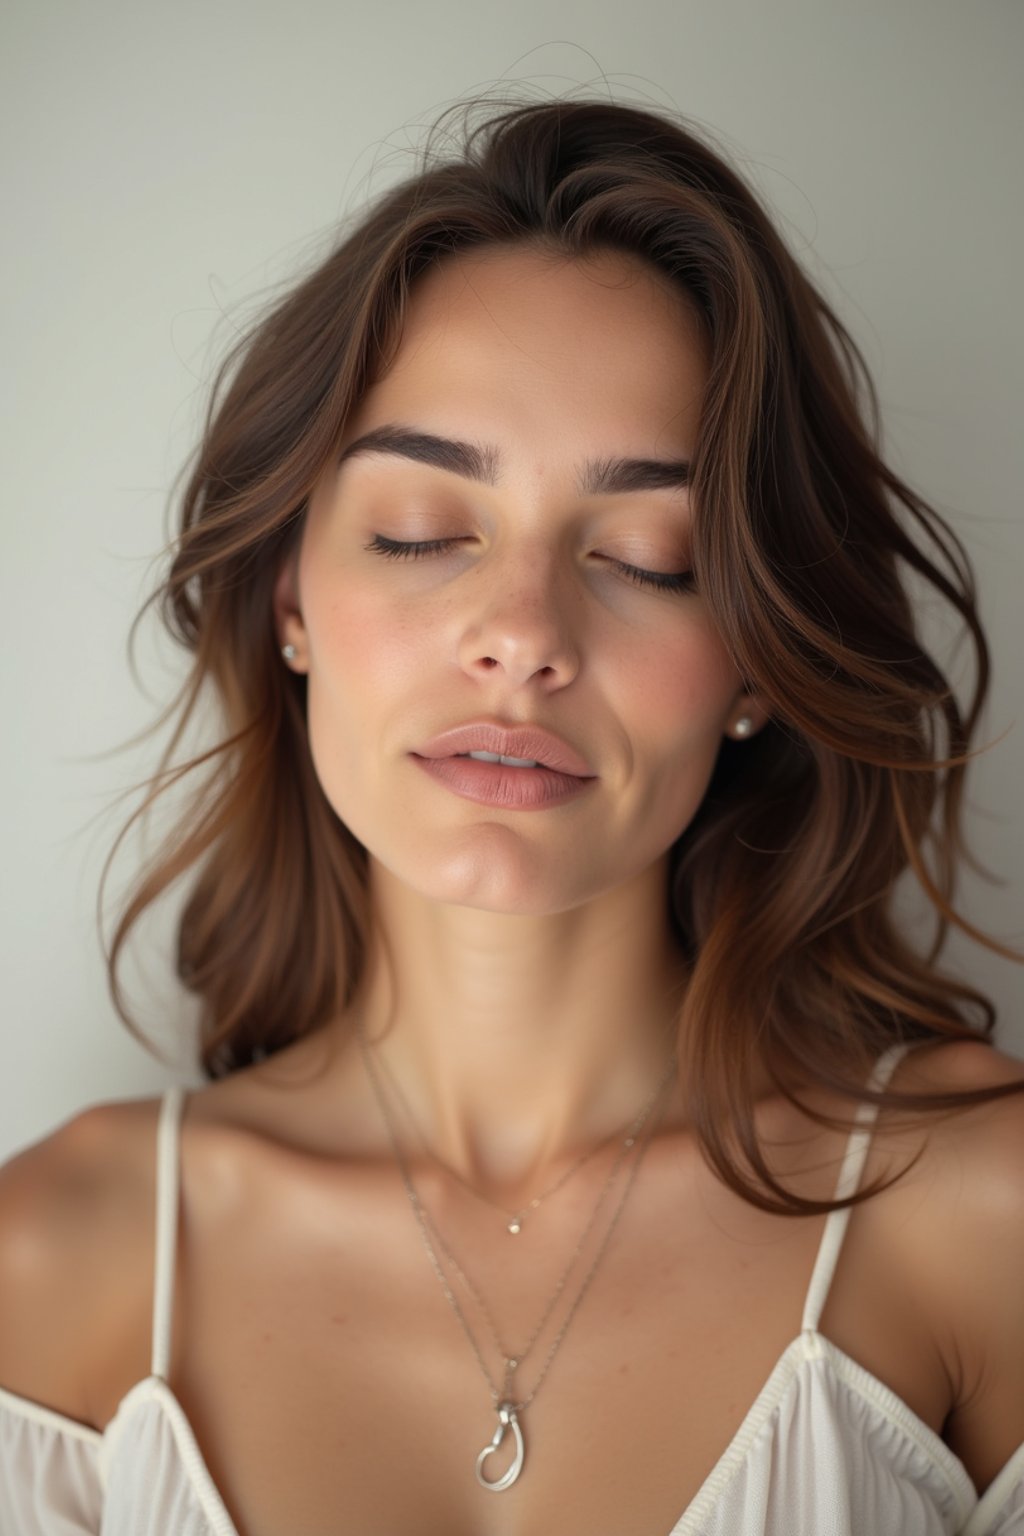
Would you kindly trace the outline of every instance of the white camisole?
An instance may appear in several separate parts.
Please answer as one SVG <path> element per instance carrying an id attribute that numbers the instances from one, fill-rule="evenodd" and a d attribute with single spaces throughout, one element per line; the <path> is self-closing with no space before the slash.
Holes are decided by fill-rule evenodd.
<path id="1" fill-rule="evenodd" d="M 848 1208 L 828 1214 L 806 1300 L 801 1333 L 786 1348 L 726 1451 L 670 1532 L 647 1536 L 1024 1536 L 1024 1444 L 1016 1451 L 980 1499 L 965 1467 L 940 1437 L 891 1390 L 817 1331 L 849 1218 Z M 0 1536 L 239 1536 L 205 1463 L 186 1414 L 167 1382 L 178 1205 L 178 1139 L 184 1090 L 175 1084 L 164 1093 L 158 1125 L 155 1293 L 151 1374 L 130 1388 L 102 1433 L 0 1387 Z M 859 1184 L 878 1107 L 863 1103 L 858 1109 L 836 1188 L 836 1198 L 846 1197 Z M 879 1059 L 870 1082 L 883 1086 L 907 1047 L 898 1045 Z"/>

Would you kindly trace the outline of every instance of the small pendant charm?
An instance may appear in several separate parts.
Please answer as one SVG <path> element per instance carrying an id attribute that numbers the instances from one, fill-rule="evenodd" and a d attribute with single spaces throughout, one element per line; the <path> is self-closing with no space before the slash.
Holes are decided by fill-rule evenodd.
<path id="1" fill-rule="evenodd" d="M 521 1224 L 518 1219 L 514 1219 L 508 1223 L 507 1228 L 508 1232 L 514 1235 L 520 1234 L 521 1228 Z"/>
<path id="2" fill-rule="evenodd" d="M 497 1406 L 499 1422 L 491 1442 L 478 1455 L 476 1463 L 476 1477 L 481 1486 L 491 1491 L 504 1491 L 518 1479 L 524 1463 L 525 1451 L 523 1436 L 518 1423 L 515 1404 L 505 1401 Z M 515 1454 L 512 1463 L 501 1477 L 493 1481 L 488 1480 L 482 1472 L 486 1461 L 501 1445 L 509 1428 L 513 1433 L 515 1445 Z"/>

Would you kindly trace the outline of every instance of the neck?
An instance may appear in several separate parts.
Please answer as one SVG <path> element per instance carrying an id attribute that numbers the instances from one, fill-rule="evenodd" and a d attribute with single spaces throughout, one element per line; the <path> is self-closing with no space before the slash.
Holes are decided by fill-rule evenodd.
<path id="1" fill-rule="evenodd" d="M 376 932 L 351 1018 L 377 1063 L 397 1129 L 408 1147 L 421 1135 L 431 1153 L 476 1186 L 506 1193 L 534 1184 L 561 1163 L 629 1124 L 661 1082 L 674 1052 L 677 1021 L 687 970 L 666 925 L 663 871 L 646 871 L 638 881 L 582 908 L 545 916 L 515 916 L 426 902 L 374 865 Z"/>

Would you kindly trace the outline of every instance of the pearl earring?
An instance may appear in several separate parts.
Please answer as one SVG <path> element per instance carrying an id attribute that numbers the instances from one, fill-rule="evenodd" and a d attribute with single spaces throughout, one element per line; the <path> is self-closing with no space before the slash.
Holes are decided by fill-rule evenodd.
<path id="1" fill-rule="evenodd" d="M 753 729 L 754 723 L 751 717 L 744 715 L 737 720 L 734 727 L 734 732 L 737 737 L 746 737 L 750 735 Z"/>
<path id="2" fill-rule="evenodd" d="M 296 649 L 293 644 L 289 643 L 281 647 L 281 652 L 284 658 L 290 661 L 294 659 L 296 655 Z"/>

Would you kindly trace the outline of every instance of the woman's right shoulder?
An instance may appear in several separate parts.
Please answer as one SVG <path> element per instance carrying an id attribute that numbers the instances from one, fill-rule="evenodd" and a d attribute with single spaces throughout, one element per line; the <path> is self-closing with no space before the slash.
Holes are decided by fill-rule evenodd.
<path id="1" fill-rule="evenodd" d="M 138 1286 L 142 1266 L 152 1263 L 152 1202 L 154 1158 L 145 1141 L 153 1143 L 160 1104 L 159 1098 L 95 1104 L 84 1108 L 0 1165 L 0 1387 L 84 1422 L 89 1418 L 88 1387 L 104 1354 L 118 1340 Z"/>

